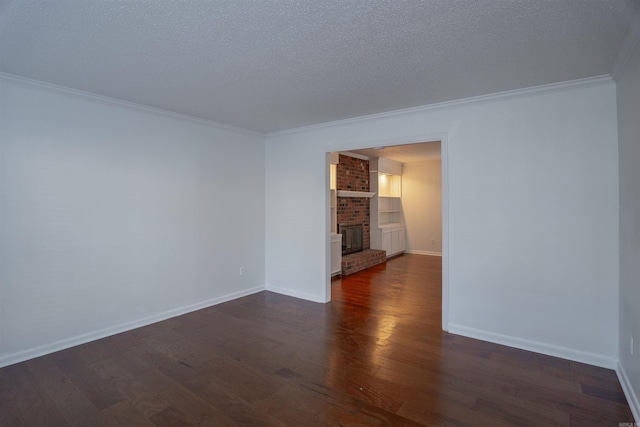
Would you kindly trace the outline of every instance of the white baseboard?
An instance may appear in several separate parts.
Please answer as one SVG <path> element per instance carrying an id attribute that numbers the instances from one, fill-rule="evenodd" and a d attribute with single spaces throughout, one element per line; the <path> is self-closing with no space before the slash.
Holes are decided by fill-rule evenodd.
<path id="1" fill-rule="evenodd" d="M 280 294 L 297 298 L 313 302 L 320 303 L 327 303 L 322 297 L 315 295 L 297 291 L 298 290 L 294 290 L 267 285 L 266 290 Z"/>
<path id="2" fill-rule="evenodd" d="M 638 398 L 622 365 L 618 363 L 616 368 L 616 372 L 620 383 L 628 403 L 633 414 L 635 423 L 640 425 L 640 403 Z"/>
<path id="3" fill-rule="evenodd" d="M 516 348 L 561 358 L 610 369 L 616 369 L 618 363 L 617 359 L 597 354 L 530 340 L 510 336 L 449 323 L 449 332 L 455 334 L 490 342 Z"/>
<path id="4" fill-rule="evenodd" d="M 21 351 L 6 355 L 0 356 L 0 368 L 55 352 L 103 338 L 145 326 L 205 308 L 259 292 L 263 291 L 266 289 L 262 286 L 240 291 L 193 304 L 170 310 L 150 316 L 92 332 L 57 341 L 52 343 Z"/>
<path id="5" fill-rule="evenodd" d="M 405 250 L 405 253 L 422 255 L 435 256 L 442 256 L 442 252 L 425 251 L 417 250 Z"/>

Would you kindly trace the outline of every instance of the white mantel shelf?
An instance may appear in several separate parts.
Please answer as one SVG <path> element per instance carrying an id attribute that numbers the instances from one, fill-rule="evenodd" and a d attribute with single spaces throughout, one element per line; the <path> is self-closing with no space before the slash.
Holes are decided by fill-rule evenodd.
<path id="1" fill-rule="evenodd" d="M 356 197 L 371 198 L 377 193 L 371 192 L 349 191 L 345 190 L 338 190 L 337 192 L 337 196 L 340 197 Z"/>

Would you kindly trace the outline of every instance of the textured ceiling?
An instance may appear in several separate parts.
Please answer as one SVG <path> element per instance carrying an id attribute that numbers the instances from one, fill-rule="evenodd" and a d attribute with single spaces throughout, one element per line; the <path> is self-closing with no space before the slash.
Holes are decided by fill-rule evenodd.
<path id="1" fill-rule="evenodd" d="M 0 71 L 263 132 L 274 131 L 478 95 L 610 73 L 639 2 L 633 0 L 379 0 L 241 0 L 179 1 L 157 0 L 102 1 L 96 0 L 0 0 Z"/>

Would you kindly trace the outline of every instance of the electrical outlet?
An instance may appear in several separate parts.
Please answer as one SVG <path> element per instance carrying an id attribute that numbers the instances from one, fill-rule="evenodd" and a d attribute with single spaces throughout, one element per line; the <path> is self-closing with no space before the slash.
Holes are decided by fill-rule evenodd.
<path id="1" fill-rule="evenodd" d="M 431 244 L 434 245 L 435 243 L 435 238 L 432 238 L 431 240 Z"/>
<path id="2" fill-rule="evenodd" d="M 629 338 L 629 351 L 632 356 L 634 352 L 634 339 L 632 335 L 630 335 Z"/>
<path id="3" fill-rule="evenodd" d="M 240 267 L 239 271 L 239 275 L 242 276 L 245 274 L 245 267 Z"/>

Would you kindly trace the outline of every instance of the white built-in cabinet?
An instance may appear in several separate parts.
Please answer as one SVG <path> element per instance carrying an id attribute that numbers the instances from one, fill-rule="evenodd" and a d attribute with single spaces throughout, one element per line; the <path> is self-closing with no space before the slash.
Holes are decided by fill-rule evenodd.
<path id="1" fill-rule="evenodd" d="M 342 244 L 342 234 L 331 233 L 331 275 L 333 276 L 341 273 Z"/>
<path id="2" fill-rule="evenodd" d="M 376 193 L 372 200 L 371 211 L 371 247 L 375 249 L 382 249 L 386 251 L 387 258 L 404 252 L 406 248 L 406 229 L 404 223 L 402 208 L 402 163 L 383 158 L 370 159 L 370 177 L 371 191 Z"/>
<path id="3" fill-rule="evenodd" d="M 401 253 L 405 251 L 406 247 L 406 233 L 405 228 L 402 224 L 397 226 L 382 228 L 382 249 L 386 251 L 388 256 L 393 256 Z"/>
<path id="4" fill-rule="evenodd" d="M 379 220 L 378 224 L 381 225 L 398 223 L 402 223 L 402 211 L 401 198 L 399 197 L 379 196 L 378 205 L 378 216 Z"/>
<path id="5" fill-rule="evenodd" d="M 336 183 L 337 179 L 337 165 L 339 158 L 338 153 L 331 153 L 330 158 L 330 207 L 331 227 L 330 231 L 331 251 L 331 276 L 341 274 L 342 242 L 342 235 L 337 233 L 337 187 Z"/>
<path id="6" fill-rule="evenodd" d="M 336 164 L 330 164 L 330 205 L 331 227 L 331 233 L 337 233 L 337 204 L 336 175 Z"/>

